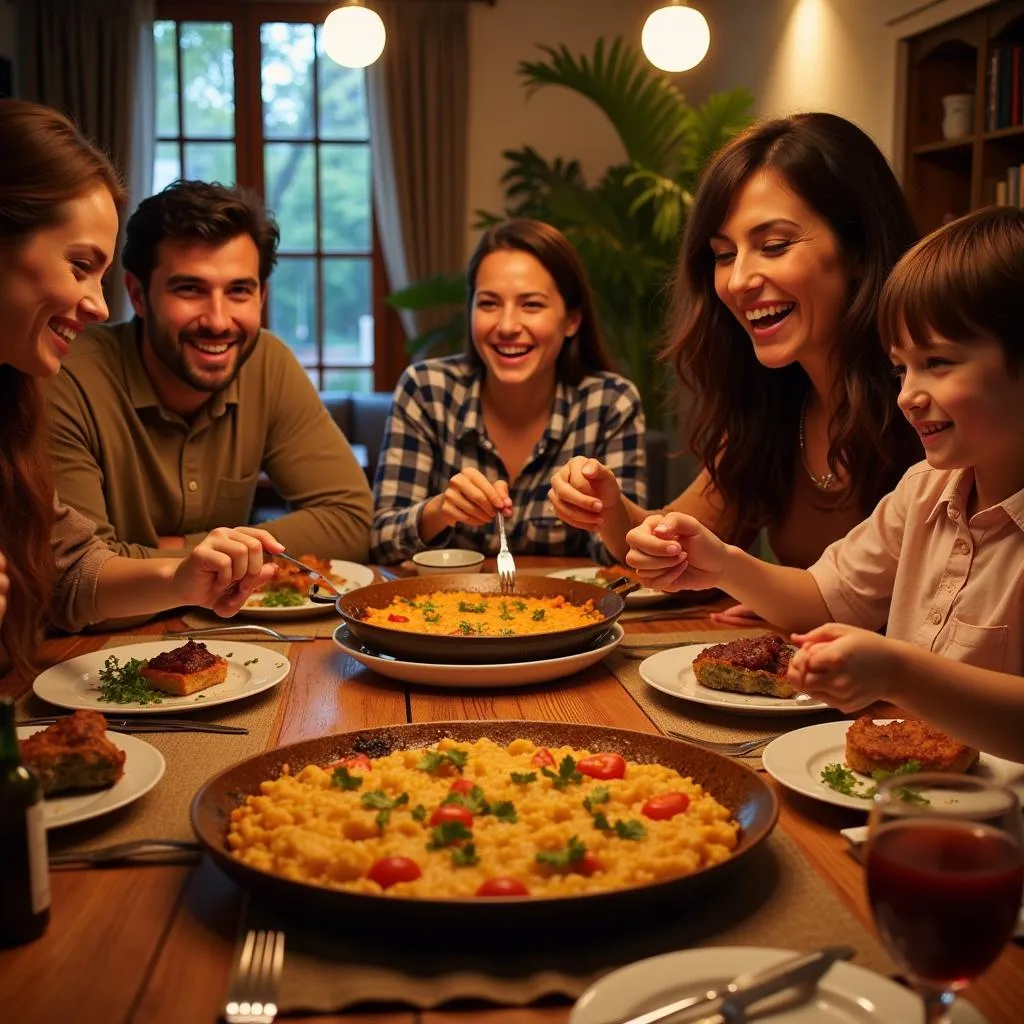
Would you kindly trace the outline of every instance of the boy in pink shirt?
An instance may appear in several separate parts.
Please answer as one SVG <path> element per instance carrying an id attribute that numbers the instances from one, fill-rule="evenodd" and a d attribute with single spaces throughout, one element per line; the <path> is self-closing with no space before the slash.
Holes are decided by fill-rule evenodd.
<path id="1" fill-rule="evenodd" d="M 720 587 L 767 619 L 790 631 L 801 648 L 791 661 L 790 676 L 802 689 L 848 712 L 880 699 L 892 701 L 970 744 L 1024 762 L 1024 446 L 1024 329 L 1021 325 L 1021 295 L 1024 288 L 1024 211 L 1006 207 L 980 210 L 930 234 L 899 260 L 884 288 L 879 307 L 880 332 L 902 384 L 897 405 L 922 439 L 927 460 L 912 467 L 866 520 L 828 548 L 808 571 L 765 563 L 720 540 L 693 518 L 677 513 L 651 516 L 629 533 L 627 562 L 651 585 L 668 591 Z"/>

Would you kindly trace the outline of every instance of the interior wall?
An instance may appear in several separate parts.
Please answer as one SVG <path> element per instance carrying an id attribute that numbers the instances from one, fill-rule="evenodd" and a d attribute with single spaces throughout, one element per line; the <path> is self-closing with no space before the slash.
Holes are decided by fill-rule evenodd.
<path id="1" fill-rule="evenodd" d="M 15 49 L 15 9 L 13 4 L 0 0 L 0 57 L 13 61 Z"/>

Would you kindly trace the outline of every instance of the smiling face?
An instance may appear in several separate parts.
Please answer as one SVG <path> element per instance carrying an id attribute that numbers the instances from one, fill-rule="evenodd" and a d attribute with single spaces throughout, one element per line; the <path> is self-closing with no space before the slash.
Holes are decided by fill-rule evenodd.
<path id="1" fill-rule="evenodd" d="M 260 328 L 264 292 L 259 285 L 259 253 L 253 238 L 246 233 L 219 245 L 187 239 L 168 238 L 160 243 L 148 289 L 143 293 L 140 280 L 128 274 L 129 291 L 135 311 L 144 320 L 142 359 L 163 402 L 183 415 L 194 411 L 230 384 L 254 349 Z"/>
<path id="2" fill-rule="evenodd" d="M 826 359 L 839 335 L 852 281 L 851 271 L 827 222 L 805 203 L 775 171 L 762 171 L 751 176 L 740 188 L 725 219 L 710 241 L 715 261 L 714 284 L 718 299 L 734 314 L 752 341 L 759 362 L 771 368 Z"/>
<path id="3" fill-rule="evenodd" d="M 920 435 L 929 465 L 939 469 L 975 468 L 979 489 L 985 488 L 984 500 L 991 505 L 1024 487 L 1024 374 L 1010 375 L 1003 346 L 992 338 L 977 338 L 965 343 L 954 342 L 932 333 L 927 348 L 908 343 L 891 350 L 891 358 L 901 383 L 898 406 Z"/>
<path id="4" fill-rule="evenodd" d="M 580 313 L 567 311 L 555 281 L 538 259 L 529 253 L 519 250 L 496 250 L 481 261 L 476 277 L 472 311 L 472 340 L 491 382 L 509 385 L 543 381 L 545 386 L 554 386 L 557 361 L 565 338 L 574 334 L 580 325 Z"/>
<path id="5" fill-rule="evenodd" d="M 109 190 L 101 185 L 80 198 L 66 203 L 60 222 L 34 231 L 27 237 L 0 247 L 0 312 L 3 318 L 3 330 L 0 334 L 0 361 L 34 377 L 55 376 L 77 333 L 90 323 L 107 319 L 108 312 L 102 293 L 102 277 L 113 259 L 119 219 Z"/>

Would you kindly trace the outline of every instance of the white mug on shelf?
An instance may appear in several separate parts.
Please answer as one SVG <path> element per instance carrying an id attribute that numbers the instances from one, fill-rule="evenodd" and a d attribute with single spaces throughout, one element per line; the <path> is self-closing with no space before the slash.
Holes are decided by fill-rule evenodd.
<path id="1" fill-rule="evenodd" d="M 972 130 L 974 99 L 974 95 L 970 93 L 945 95 L 942 99 L 943 111 L 942 129 L 943 139 L 952 140 L 969 135 Z"/>

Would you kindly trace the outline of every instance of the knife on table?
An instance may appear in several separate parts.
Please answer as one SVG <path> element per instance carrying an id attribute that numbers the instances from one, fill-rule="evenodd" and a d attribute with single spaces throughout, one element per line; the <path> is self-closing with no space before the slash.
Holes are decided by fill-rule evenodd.
<path id="1" fill-rule="evenodd" d="M 770 967 L 740 975 L 727 985 L 678 1000 L 655 1009 L 619 1022 L 617 1024 L 656 1024 L 689 1010 L 695 1010 L 707 1003 L 719 1002 L 717 1012 L 711 1017 L 705 1017 L 701 1023 L 741 1021 L 743 1010 L 769 996 L 789 988 L 818 981 L 837 960 L 848 960 L 855 952 L 851 947 L 837 946 L 787 959 Z"/>

